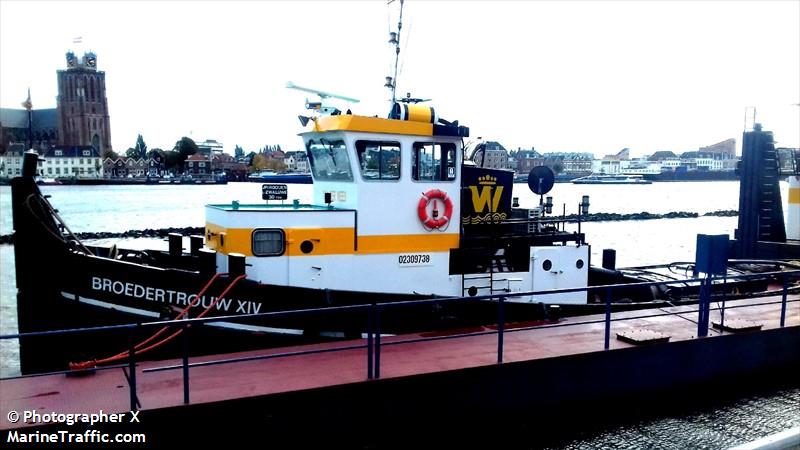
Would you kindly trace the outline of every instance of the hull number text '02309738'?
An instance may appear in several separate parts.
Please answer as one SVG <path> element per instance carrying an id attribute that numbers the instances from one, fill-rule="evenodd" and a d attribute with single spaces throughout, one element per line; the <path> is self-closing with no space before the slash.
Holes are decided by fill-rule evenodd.
<path id="1" fill-rule="evenodd" d="M 408 267 L 427 266 L 432 265 L 432 259 L 430 254 L 407 254 L 403 255 L 398 255 L 398 263 L 400 267 Z"/>

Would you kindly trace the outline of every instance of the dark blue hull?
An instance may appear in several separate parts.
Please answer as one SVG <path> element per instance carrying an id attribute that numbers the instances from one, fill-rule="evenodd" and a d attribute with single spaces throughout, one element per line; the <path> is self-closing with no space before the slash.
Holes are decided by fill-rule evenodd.
<path id="1" fill-rule="evenodd" d="M 672 171 L 656 174 L 644 174 L 643 178 L 647 180 L 660 182 L 671 181 L 730 181 L 739 179 L 738 175 L 733 171 Z"/>
<path id="2" fill-rule="evenodd" d="M 277 183 L 300 184 L 310 184 L 314 183 L 310 174 L 280 174 L 276 175 L 256 177 L 250 176 L 247 181 L 265 183 Z"/>

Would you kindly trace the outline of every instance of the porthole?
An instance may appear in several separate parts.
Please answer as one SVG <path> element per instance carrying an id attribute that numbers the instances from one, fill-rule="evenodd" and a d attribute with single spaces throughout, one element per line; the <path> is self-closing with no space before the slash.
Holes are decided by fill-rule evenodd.
<path id="1" fill-rule="evenodd" d="M 314 248 L 314 244 L 309 240 L 306 240 L 301 243 L 300 248 L 300 249 L 304 254 L 308 254 L 312 252 Z"/>
<path id="2" fill-rule="evenodd" d="M 477 287 L 473 286 L 472 286 L 468 288 L 468 292 L 467 290 L 469 296 L 473 297 L 477 295 L 477 291 L 478 291 Z"/>
<path id="3" fill-rule="evenodd" d="M 549 259 L 545 259 L 542 265 L 543 270 L 548 271 L 550 271 L 552 268 L 552 263 Z"/>
<path id="4" fill-rule="evenodd" d="M 253 231 L 251 241 L 252 252 L 254 256 L 279 256 L 284 253 L 285 237 L 283 230 L 277 229 L 258 229 Z M 222 239 L 222 235 L 221 233 L 220 239 Z"/>
<path id="5" fill-rule="evenodd" d="M 582 259 L 578 259 L 576 262 L 576 266 L 578 269 L 582 269 L 584 266 L 584 261 Z"/>

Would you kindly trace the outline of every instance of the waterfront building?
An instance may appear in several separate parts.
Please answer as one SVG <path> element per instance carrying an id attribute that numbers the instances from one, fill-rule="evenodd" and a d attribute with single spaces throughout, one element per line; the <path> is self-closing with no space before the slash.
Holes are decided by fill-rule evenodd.
<path id="1" fill-rule="evenodd" d="M 475 154 L 475 162 L 478 166 L 497 169 L 510 169 L 508 152 L 499 142 L 493 141 L 487 141 L 485 144 L 485 151 L 480 151 Z"/>
<path id="2" fill-rule="evenodd" d="M 544 160 L 540 154 L 532 147 L 530 150 L 518 148 L 515 152 L 513 149 L 510 153 L 509 158 L 514 169 L 517 174 L 523 174 L 527 175 L 534 167 L 544 165 Z"/>
<path id="3" fill-rule="evenodd" d="M 592 170 L 593 173 L 604 174 L 609 175 L 618 174 L 622 173 L 622 161 L 615 159 L 604 159 L 593 161 Z"/>
<path id="4" fill-rule="evenodd" d="M 800 170 L 800 148 L 777 147 L 776 149 L 781 167 L 783 172 L 790 172 L 794 170 Z"/>
<path id="5" fill-rule="evenodd" d="M 198 153 L 205 155 L 218 154 L 223 154 L 223 144 L 212 139 L 207 139 L 201 142 L 197 142 L 196 144 L 198 148 Z"/>
<path id="6" fill-rule="evenodd" d="M 285 164 L 285 153 L 281 150 L 272 150 L 274 151 L 265 152 L 264 154 L 267 159 L 268 160 L 272 160 L 277 161 L 283 164 Z"/>
<path id="7" fill-rule="evenodd" d="M 310 173 L 310 167 L 308 162 L 307 155 L 304 151 L 291 151 L 285 153 L 284 163 L 286 163 L 287 171 L 291 172 L 304 173 Z"/>
<path id="8" fill-rule="evenodd" d="M 682 165 L 681 158 L 668 158 L 660 161 L 661 169 L 663 171 L 673 171 Z"/>
<path id="9" fill-rule="evenodd" d="M 91 147 L 64 147 L 59 146 L 41 150 L 42 158 L 38 164 L 38 174 L 43 177 L 54 178 L 63 177 L 98 178 L 103 176 L 103 168 L 100 155 Z M 20 175 L 23 155 L 26 150 L 26 145 L 19 143 L 12 143 L 2 156 L 0 154 L 0 177 L 14 177 Z"/>
<path id="10" fill-rule="evenodd" d="M 134 177 L 136 178 L 149 176 L 152 177 L 162 176 L 164 173 L 163 164 L 159 159 L 153 158 L 133 158 L 123 157 L 113 158 L 107 157 L 102 161 L 103 178 L 121 178 Z"/>
<path id="11" fill-rule="evenodd" d="M 698 170 L 719 171 L 723 170 L 723 163 L 721 159 L 711 158 L 707 157 L 705 158 L 696 158 L 696 166 Z"/>
<path id="12" fill-rule="evenodd" d="M 736 159 L 736 139 L 731 138 L 709 146 L 700 148 L 699 151 L 705 153 L 717 153 L 725 156 L 721 160 L 732 159 Z"/>
<path id="13" fill-rule="evenodd" d="M 184 164 L 184 174 L 191 175 L 208 175 L 212 173 L 212 159 L 207 155 L 199 153 L 195 153 L 187 158 Z"/>
<path id="14" fill-rule="evenodd" d="M 550 152 L 541 154 L 533 149 L 529 150 L 519 149 L 511 152 L 511 158 L 515 167 L 516 174 L 527 175 L 534 167 L 541 166 L 547 166 L 557 174 L 572 175 L 582 176 L 593 172 L 593 154 L 584 152 Z"/>
<path id="15" fill-rule="evenodd" d="M 21 175 L 22 159 L 22 155 L 25 150 L 25 144 L 15 142 L 11 142 L 3 153 L 0 153 L 0 177 L 7 177 L 9 178 Z M 41 168 L 42 162 L 38 162 Z"/>
<path id="16" fill-rule="evenodd" d="M 593 169 L 593 162 L 594 158 L 593 154 L 584 152 L 550 152 L 543 154 L 544 160 L 544 164 L 552 169 L 556 174 L 575 175 L 583 175 L 591 173 Z"/>
<path id="17" fill-rule="evenodd" d="M 630 152 L 629 148 L 624 148 L 615 154 L 605 155 L 601 160 L 593 160 L 591 170 L 593 173 L 606 174 L 620 174 L 624 169 L 628 167 L 627 163 L 630 158 Z"/>
<path id="18" fill-rule="evenodd" d="M 689 152 L 685 152 L 680 156 L 682 166 L 686 166 L 688 170 L 722 171 L 725 165 L 724 160 L 736 161 L 730 159 L 727 154 L 722 153 L 698 151 L 691 151 Z"/>
<path id="19" fill-rule="evenodd" d="M 244 163 L 238 161 L 232 156 L 226 153 L 214 154 L 212 160 L 212 165 L 213 173 L 219 174 L 224 173 L 229 181 L 246 181 L 248 173 L 248 166 Z"/>
<path id="20" fill-rule="evenodd" d="M 49 178 L 54 177 L 99 178 L 103 176 L 103 166 L 101 160 L 101 156 L 95 148 L 88 146 L 77 147 L 79 146 L 67 147 L 58 146 L 47 150 L 44 154 L 44 161 L 40 166 L 39 171 L 41 175 Z"/>
<path id="21" fill-rule="evenodd" d="M 657 151 L 648 157 L 649 161 L 660 162 L 666 160 L 672 160 L 679 159 L 678 155 L 671 151 Z"/>
<path id="22" fill-rule="evenodd" d="M 736 156 L 736 140 L 732 138 L 706 147 L 700 147 L 699 151 L 686 152 L 681 155 L 683 165 L 699 170 L 712 171 L 731 171 L 735 169 L 739 159 Z"/>

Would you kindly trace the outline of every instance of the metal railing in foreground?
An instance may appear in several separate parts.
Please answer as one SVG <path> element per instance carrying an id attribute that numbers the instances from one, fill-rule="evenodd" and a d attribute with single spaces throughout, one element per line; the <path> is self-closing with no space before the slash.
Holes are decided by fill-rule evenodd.
<path id="1" fill-rule="evenodd" d="M 127 363 L 81 370 L 67 370 L 2 378 L 0 381 L 14 379 L 109 370 L 122 368 L 128 381 L 131 411 L 138 409 L 136 366 L 137 361 L 133 336 L 144 329 L 169 325 L 183 330 L 181 364 L 166 365 L 143 369 L 141 373 L 148 373 L 182 369 L 183 403 L 190 403 L 189 377 L 191 368 L 306 355 L 366 349 L 367 379 L 380 379 L 382 347 L 496 334 L 497 338 L 497 364 L 503 364 L 504 334 L 524 331 L 604 323 L 604 350 L 609 350 L 611 326 L 613 322 L 677 315 L 696 325 L 698 338 L 708 336 L 710 311 L 720 311 L 720 326 L 724 326 L 725 310 L 781 304 L 779 327 L 785 327 L 787 303 L 800 302 L 800 298 L 788 300 L 788 279 L 800 276 L 799 270 L 724 277 L 717 277 L 610 285 L 542 291 L 519 292 L 468 297 L 450 297 L 383 303 L 310 309 L 163 321 L 1 335 L 0 340 L 99 332 L 114 330 L 128 330 L 131 337 Z M 195 329 L 208 323 L 228 321 L 238 319 L 299 317 L 305 315 L 331 315 L 351 312 L 367 312 L 367 342 L 331 347 L 228 358 L 189 363 L 190 329 Z M 381 317 L 390 310 L 407 308 L 414 306 L 455 302 L 476 302 L 496 299 L 497 307 L 497 329 L 404 339 L 381 344 Z M 605 294 L 605 313 L 603 319 L 551 323 L 506 329 L 505 308 L 508 298 L 579 292 L 600 292 Z M 688 283 L 699 283 L 700 294 L 695 309 L 642 314 L 616 318 L 612 317 L 611 304 L 613 290 L 679 284 L 684 286 Z M 777 301 L 764 301 L 735 305 L 727 305 L 726 282 L 736 281 L 773 279 L 777 277 L 782 280 L 781 300 Z M 696 321 L 683 316 L 697 313 Z M 713 288 L 721 288 L 721 294 L 713 295 Z M 711 307 L 712 302 L 718 303 L 717 307 Z"/>

